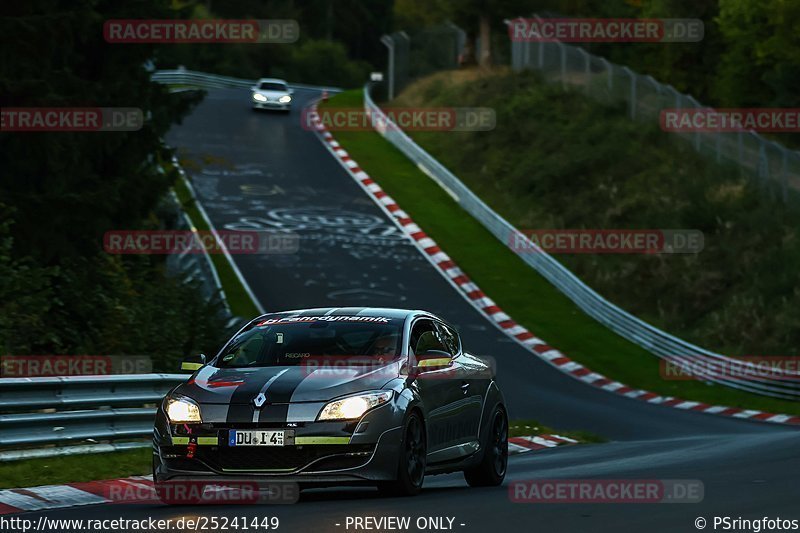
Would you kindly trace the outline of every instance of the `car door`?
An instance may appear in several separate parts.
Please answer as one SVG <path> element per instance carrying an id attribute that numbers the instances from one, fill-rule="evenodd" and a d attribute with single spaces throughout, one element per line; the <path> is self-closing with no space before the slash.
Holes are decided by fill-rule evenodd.
<path id="1" fill-rule="evenodd" d="M 449 367 L 444 369 L 423 371 L 415 377 L 413 384 L 417 389 L 427 411 L 426 421 L 428 437 L 428 448 L 429 454 L 434 454 L 447 446 L 451 445 L 454 422 L 451 404 L 460 399 L 454 392 L 447 374 L 452 369 Z M 408 349 L 410 361 L 416 361 L 416 356 L 429 349 L 436 349 L 447 351 L 440 338 L 440 334 L 433 320 L 428 318 L 419 318 L 412 325 Z"/>
<path id="2" fill-rule="evenodd" d="M 450 380 L 453 395 L 457 398 L 455 404 L 458 408 L 455 412 L 455 421 L 456 437 L 459 443 L 464 445 L 478 441 L 480 422 L 485 394 L 488 387 L 488 382 L 485 378 L 485 365 L 479 360 L 469 354 L 464 352 L 461 345 L 460 338 L 453 327 L 437 320 L 436 324 L 443 342 L 448 351 L 453 357 L 453 367 Z"/>

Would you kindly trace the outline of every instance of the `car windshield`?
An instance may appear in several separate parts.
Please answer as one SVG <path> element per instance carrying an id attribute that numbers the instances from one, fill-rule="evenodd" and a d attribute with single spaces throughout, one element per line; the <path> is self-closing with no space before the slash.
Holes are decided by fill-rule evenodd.
<path id="1" fill-rule="evenodd" d="M 355 364 L 368 363 L 377 360 L 392 360 L 400 355 L 403 320 L 381 317 L 341 316 L 322 316 L 318 317 L 276 317 L 263 319 L 251 325 L 232 339 L 224 349 L 215 366 L 222 368 L 268 366 L 292 366 L 308 363 L 309 359 L 326 358 L 345 358 Z"/>
<path id="2" fill-rule="evenodd" d="M 280 91 L 287 91 L 287 88 L 285 84 L 274 82 L 262 82 L 259 86 L 259 90 Z"/>

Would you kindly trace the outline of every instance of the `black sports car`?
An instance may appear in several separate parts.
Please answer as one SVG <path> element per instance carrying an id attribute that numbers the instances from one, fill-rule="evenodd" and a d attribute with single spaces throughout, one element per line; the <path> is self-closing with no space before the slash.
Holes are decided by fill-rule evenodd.
<path id="1" fill-rule="evenodd" d="M 282 480 L 319 485 L 369 483 L 393 494 L 416 494 L 421 490 L 424 475 L 463 471 L 470 486 L 502 484 L 506 471 L 508 422 L 504 400 L 489 363 L 464 351 L 457 331 L 443 320 L 427 312 L 379 308 L 327 308 L 263 314 L 242 328 L 209 363 L 202 355 L 198 361 L 183 362 L 183 369 L 196 370 L 189 380 L 167 393 L 157 413 L 154 434 L 154 481 L 157 488 L 175 480 L 253 479 Z"/>

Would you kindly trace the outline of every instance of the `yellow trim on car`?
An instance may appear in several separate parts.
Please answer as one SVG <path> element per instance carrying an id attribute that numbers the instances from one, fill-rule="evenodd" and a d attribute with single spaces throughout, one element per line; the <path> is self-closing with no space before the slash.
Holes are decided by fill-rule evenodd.
<path id="1" fill-rule="evenodd" d="M 189 437 L 182 437 L 173 436 L 171 439 L 173 445 L 188 445 L 189 443 Z"/>
<path id="2" fill-rule="evenodd" d="M 449 365 L 452 359 L 446 358 L 431 358 L 429 359 L 425 359 L 418 361 L 417 368 L 435 367 L 444 367 Z"/>
<path id="3" fill-rule="evenodd" d="M 195 371 L 196 370 L 200 369 L 203 365 L 202 363 L 182 362 L 181 365 L 181 370 Z"/>
<path id="4" fill-rule="evenodd" d="M 204 437 L 197 437 L 197 444 L 200 445 L 218 445 L 218 437 L 215 436 L 211 437 L 208 436 Z"/>
<path id="5" fill-rule="evenodd" d="M 306 437 L 295 437 L 295 445 L 324 444 L 350 444 L 350 437 L 335 437 L 313 436 L 308 436 Z"/>

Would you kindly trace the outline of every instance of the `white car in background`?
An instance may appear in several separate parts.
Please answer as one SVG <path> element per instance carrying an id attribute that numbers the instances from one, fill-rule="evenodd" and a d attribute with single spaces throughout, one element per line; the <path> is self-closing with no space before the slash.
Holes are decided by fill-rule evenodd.
<path id="1" fill-rule="evenodd" d="M 252 95 L 251 97 L 253 109 L 273 109 L 287 111 L 291 111 L 293 89 L 289 88 L 286 81 L 280 79 L 268 78 L 261 78 L 252 88 Z"/>

